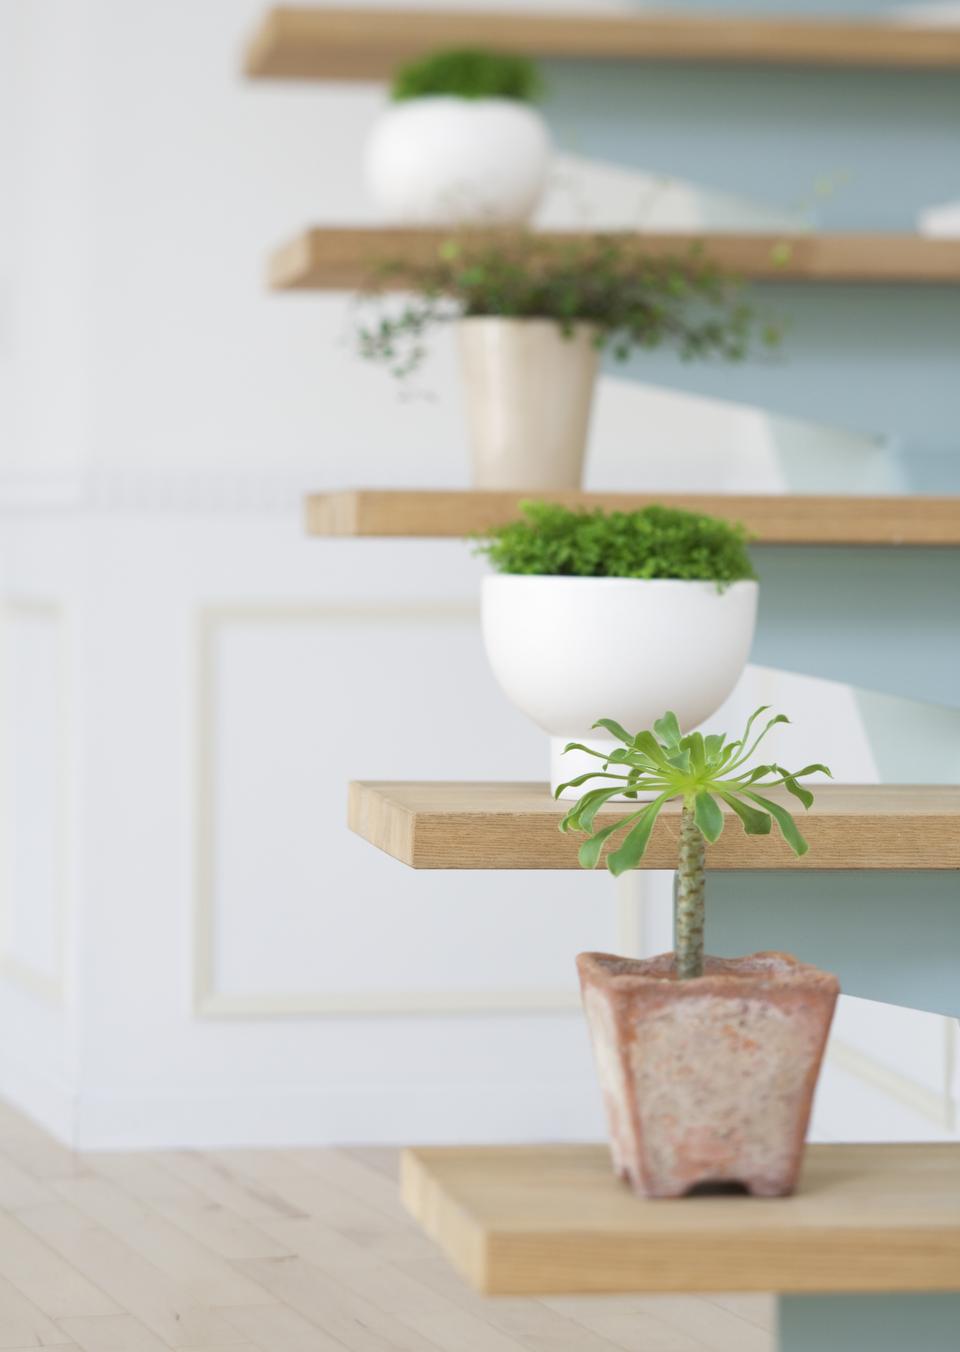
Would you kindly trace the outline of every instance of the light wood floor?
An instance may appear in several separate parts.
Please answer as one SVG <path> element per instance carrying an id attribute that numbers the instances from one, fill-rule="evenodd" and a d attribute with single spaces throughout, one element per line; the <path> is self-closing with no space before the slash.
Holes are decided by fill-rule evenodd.
<path id="1" fill-rule="evenodd" d="M 466 1288 L 403 1212 L 395 1194 L 396 1152 L 376 1149 L 241 1150 L 74 1154 L 25 1119 L 0 1104 L 0 1349 L 48 1347 L 85 1352 L 369 1352 L 771 1352 L 772 1303 L 765 1297 L 564 1297 L 543 1300 L 477 1297 Z"/>

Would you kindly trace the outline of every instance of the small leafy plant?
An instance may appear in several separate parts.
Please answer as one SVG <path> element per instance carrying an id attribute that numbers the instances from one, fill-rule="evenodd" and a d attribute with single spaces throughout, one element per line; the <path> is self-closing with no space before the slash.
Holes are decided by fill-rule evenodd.
<path id="1" fill-rule="evenodd" d="M 541 81 L 536 66 L 526 58 L 480 50 L 441 50 L 400 68 L 394 78 L 391 90 L 392 100 L 401 101 L 428 96 L 451 95 L 467 99 L 500 98 L 526 102 L 534 101 L 541 92 Z"/>
<path id="2" fill-rule="evenodd" d="M 627 832 L 605 862 L 616 877 L 637 865 L 645 853 L 655 821 L 664 805 L 673 798 L 682 798 L 675 908 L 675 962 L 678 978 L 689 979 L 703 975 L 705 910 L 705 843 L 718 840 L 727 821 L 720 805 L 725 804 L 739 819 L 747 835 L 768 835 L 774 822 L 794 854 L 801 856 L 809 849 L 788 809 L 759 791 L 782 786 L 807 809 L 813 802 L 813 793 L 798 781 L 816 772 L 832 776 L 827 766 L 816 763 L 791 773 L 775 762 L 744 768 L 765 736 L 775 725 L 790 722 L 784 714 L 775 714 L 751 743 L 753 724 L 771 706 L 761 706 L 752 714 L 741 737 L 728 741 L 725 734 L 681 733 L 676 716 L 668 711 L 650 729 L 631 735 L 614 720 L 604 718 L 595 723 L 624 745 L 607 754 L 574 742 L 564 749 L 585 752 L 603 761 L 602 768 L 581 775 L 556 789 L 557 794 L 596 779 L 616 782 L 586 790 L 561 821 L 559 830 L 583 832 L 589 836 L 578 852 L 581 866 L 595 868 L 605 843 L 620 832 Z M 641 792 L 655 797 L 594 831 L 597 810 L 616 794 L 634 797 Z"/>
<path id="3" fill-rule="evenodd" d="M 617 360 L 625 360 L 634 352 L 672 346 L 684 360 L 715 357 L 731 361 L 743 360 L 755 341 L 768 348 L 780 341 L 776 326 L 761 322 L 742 298 L 740 284 L 708 260 L 696 244 L 680 257 L 645 254 L 641 236 L 599 235 L 588 240 L 506 233 L 498 238 L 483 236 L 447 239 L 433 259 L 385 262 L 379 270 L 380 287 L 373 285 L 365 297 L 381 303 L 378 320 L 357 327 L 360 355 L 385 365 L 399 378 L 414 372 L 426 356 L 425 337 L 434 327 L 463 318 L 494 316 L 515 319 L 535 318 L 555 320 L 567 337 L 579 323 L 591 326 L 597 348 L 610 350 Z M 384 308 L 380 290 L 387 279 L 416 296 L 394 309 Z"/>
<path id="4" fill-rule="evenodd" d="M 575 511 L 557 504 L 529 501 L 521 503 L 522 518 L 491 529 L 478 543 L 476 552 L 485 555 L 500 573 L 696 580 L 713 581 L 722 587 L 741 579 L 756 578 L 747 550 L 747 531 L 742 525 L 705 515 L 654 504 L 633 512 Z"/>

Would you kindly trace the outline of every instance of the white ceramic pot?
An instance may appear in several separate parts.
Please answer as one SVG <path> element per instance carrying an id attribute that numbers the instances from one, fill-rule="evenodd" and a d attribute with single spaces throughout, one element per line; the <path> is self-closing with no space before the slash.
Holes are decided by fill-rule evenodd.
<path id="1" fill-rule="evenodd" d="M 482 317 L 459 320 L 457 327 L 472 464 L 473 487 L 496 489 L 578 489 L 581 485 L 598 357 L 590 325 L 580 324 L 566 337 L 555 320 Z"/>
<path id="2" fill-rule="evenodd" d="M 614 718 L 631 733 L 648 727 L 668 709 L 674 710 L 684 731 L 693 729 L 715 712 L 733 690 L 748 659 L 755 627 L 758 584 L 751 580 L 738 581 L 719 591 L 714 583 L 694 581 L 511 575 L 485 577 L 482 596 L 482 624 L 485 647 L 495 678 L 510 701 L 551 736 L 551 788 L 601 764 L 585 753 L 561 753 L 568 740 L 611 751 L 617 743 L 590 730 L 600 717 Z"/>
<path id="3" fill-rule="evenodd" d="M 385 217 L 401 225 L 517 225 L 528 221 L 543 194 L 549 166 L 550 143 L 544 120 L 532 106 L 508 98 L 468 99 L 450 96 L 432 96 L 393 103 L 377 120 L 365 148 L 365 174 L 368 190 Z"/>

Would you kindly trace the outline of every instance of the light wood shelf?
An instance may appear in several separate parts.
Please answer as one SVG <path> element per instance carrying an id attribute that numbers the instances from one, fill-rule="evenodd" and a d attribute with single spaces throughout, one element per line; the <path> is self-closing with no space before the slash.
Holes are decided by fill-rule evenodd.
<path id="1" fill-rule="evenodd" d="M 960 283 L 960 239 L 938 239 L 910 234 L 845 233 L 781 235 L 723 232 L 606 232 L 622 241 L 626 250 L 641 256 L 681 257 L 695 244 L 702 244 L 705 258 L 745 280 L 771 282 L 906 284 Z M 400 282 L 383 272 L 384 263 L 430 263 L 455 231 L 403 227 L 342 227 L 310 227 L 274 252 L 268 264 L 268 284 L 275 290 L 358 289 L 375 285 L 384 290 L 401 290 Z M 545 241 L 585 242 L 596 237 L 596 232 L 554 231 L 541 235 Z M 468 250 L 472 241 L 481 246 L 498 236 L 490 231 L 457 236 Z"/>
<path id="2" fill-rule="evenodd" d="M 955 27 L 895 24 L 888 21 L 722 15 L 524 13 L 503 11 L 304 8 L 281 7 L 268 11 L 252 37 L 245 57 L 245 71 L 250 77 L 292 79 L 385 79 L 406 61 L 443 47 L 477 46 L 543 58 L 892 69 L 955 69 L 960 66 L 960 32 Z"/>
<path id="3" fill-rule="evenodd" d="M 520 517 L 519 502 L 529 498 L 586 510 L 633 511 L 655 502 L 744 523 L 759 545 L 960 547 L 960 497 L 908 496 L 857 497 L 792 495 L 651 494 L 588 492 L 412 490 L 359 489 L 309 495 L 306 501 L 307 533 L 321 537 L 407 537 L 430 538 L 465 537 Z"/>
<path id="4" fill-rule="evenodd" d="M 423 869 L 577 869 L 577 851 L 584 837 L 558 831 L 559 819 L 571 804 L 554 801 L 546 783 L 356 782 L 350 785 L 348 819 L 350 828 L 373 845 L 411 867 Z M 817 784 L 814 807 L 801 815 L 801 828 L 811 847 L 809 853 L 798 859 L 777 835 L 746 837 L 737 821 L 731 819 L 718 842 L 707 846 L 707 866 L 712 869 L 869 870 L 960 870 L 960 787 Z M 668 803 L 659 817 L 641 866 L 648 869 L 672 869 L 676 866 L 680 818 L 680 804 Z M 601 809 L 596 823 L 625 812 L 624 803 Z M 797 811 L 797 803 L 774 789 L 768 795 Z"/>
<path id="5" fill-rule="evenodd" d="M 407 1207 L 466 1279 L 482 1293 L 510 1295 L 574 1292 L 663 1292 L 738 1291 L 798 1292 L 953 1291 L 960 1289 L 960 1144 L 818 1145 L 809 1147 L 798 1193 L 790 1198 L 707 1197 L 649 1201 L 638 1199 L 612 1175 L 607 1149 L 599 1146 L 440 1147 L 407 1150 L 402 1161 L 402 1189 Z"/>

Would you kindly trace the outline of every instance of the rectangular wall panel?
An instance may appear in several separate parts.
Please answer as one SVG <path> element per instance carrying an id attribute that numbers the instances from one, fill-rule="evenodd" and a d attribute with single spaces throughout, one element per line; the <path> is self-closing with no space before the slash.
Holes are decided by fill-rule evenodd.
<path id="1" fill-rule="evenodd" d="M 531 878 L 529 874 L 414 874 L 349 833 L 345 823 L 346 786 L 349 777 L 493 778 L 505 774 L 541 779 L 546 773 L 547 739 L 506 705 L 488 672 L 473 607 L 406 604 L 388 609 L 369 606 L 227 612 L 209 617 L 202 643 L 202 698 L 200 714 L 201 824 L 198 842 L 199 1004 L 207 1013 L 572 1008 L 578 1003 L 572 956 L 583 948 L 617 947 L 617 904 L 612 882 L 604 875 Z"/>
<path id="2" fill-rule="evenodd" d="M 2 635 L 0 680 L 2 692 L 2 740 L 0 744 L 0 791 L 3 807 L 2 851 L 0 858 L 0 961 L 8 975 L 47 995 L 58 996 L 61 987 L 65 856 L 65 751 L 64 662 L 62 618 L 57 606 L 28 602 L 7 602 L 0 611 Z"/>

